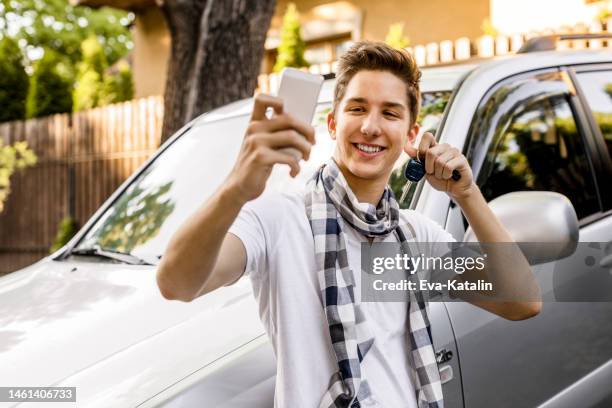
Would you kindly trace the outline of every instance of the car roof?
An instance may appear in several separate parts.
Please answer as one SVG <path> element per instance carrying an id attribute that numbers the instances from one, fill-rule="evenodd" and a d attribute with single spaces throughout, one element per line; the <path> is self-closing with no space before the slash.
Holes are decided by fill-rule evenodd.
<path id="1" fill-rule="evenodd" d="M 438 132 L 441 140 L 452 145 L 463 146 L 465 134 L 461 132 L 457 132 L 456 129 L 468 129 L 473 119 L 473 115 L 485 94 L 496 84 L 506 79 L 520 74 L 566 66 L 573 66 L 587 64 L 612 63 L 612 53 L 608 50 L 595 50 L 571 51 L 548 51 L 519 54 L 493 58 L 489 61 L 474 68 L 464 79 L 447 111 L 445 119 L 446 123 L 452 123 L 452 127 L 442 126 Z"/>
<path id="2" fill-rule="evenodd" d="M 466 63 L 448 66 L 434 67 L 426 67 L 421 69 L 422 74 L 421 79 L 421 92 L 450 91 L 455 87 L 464 74 L 474 69 L 479 64 L 472 62 L 466 62 Z M 252 109 L 253 98 L 249 98 L 234 102 L 211 111 L 200 116 L 194 121 L 193 126 L 197 126 L 202 124 L 235 117 L 249 115 Z M 331 103 L 333 99 L 333 92 L 335 83 L 335 79 L 331 78 L 324 81 L 318 100 L 318 104 Z"/>
<path id="3" fill-rule="evenodd" d="M 421 92 L 452 91 L 463 78 L 487 78 L 487 83 L 494 83 L 509 76 L 523 72 L 557 66 L 612 62 L 612 51 L 605 49 L 597 50 L 568 50 L 542 51 L 485 58 L 474 58 L 462 61 L 456 61 L 446 64 L 421 68 Z M 253 98 L 248 98 L 224 106 L 204 114 L 194 121 L 194 125 L 240 116 L 248 115 L 252 108 Z M 323 84 L 318 103 L 331 103 L 333 99 L 333 91 L 336 79 L 327 79 Z"/>
<path id="4" fill-rule="evenodd" d="M 527 53 L 515 54 L 504 56 L 495 57 L 484 63 L 477 65 L 469 76 L 480 76 L 499 80 L 505 77 L 529 71 L 559 66 L 575 65 L 612 62 L 612 54 L 611 50 L 603 49 L 597 50 L 580 50 L 546 51 Z"/>

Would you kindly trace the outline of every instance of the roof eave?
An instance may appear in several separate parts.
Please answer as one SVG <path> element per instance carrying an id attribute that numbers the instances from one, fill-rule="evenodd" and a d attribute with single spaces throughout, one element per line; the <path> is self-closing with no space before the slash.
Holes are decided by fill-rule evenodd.
<path id="1" fill-rule="evenodd" d="M 130 11 L 136 11 L 145 9 L 153 7 L 157 7 L 155 0 L 70 0 L 71 4 L 78 6 L 85 6 L 93 8 L 108 7 Z"/>

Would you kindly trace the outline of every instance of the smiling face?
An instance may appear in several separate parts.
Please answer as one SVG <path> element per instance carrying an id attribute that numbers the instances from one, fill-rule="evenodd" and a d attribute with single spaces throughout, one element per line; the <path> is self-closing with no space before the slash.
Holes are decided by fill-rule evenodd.
<path id="1" fill-rule="evenodd" d="M 418 125 L 410 125 L 411 121 L 405 82 L 392 73 L 385 71 L 362 70 L 356 73 L 347 85 L 345 94 L 334 111 L 328 115 L 328 127 L 331 137 L 337 142 L 334 157 L 349 184 L 368 182 L 386 185 L 394 165 L 404 148 L 411 145 L 418 132 Z"/>

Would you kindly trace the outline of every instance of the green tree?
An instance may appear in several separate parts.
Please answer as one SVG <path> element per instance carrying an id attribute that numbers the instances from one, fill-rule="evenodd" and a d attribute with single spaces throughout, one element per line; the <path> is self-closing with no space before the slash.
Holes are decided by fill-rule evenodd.
<path id="1" fill-rule="evenodd" d="M 118 61 L 117 66 L 117 72 L 113 74 L 108 73 L 108 64 L 101 44 L 96 36 L 91 36 L 84 41 L 81 48 L 83 58 L 77 65 L 77 75 L 73 97 L 73 105 L 74 111 L 84 110 L 107 104 L 120 102 L 131 99 L 133 95 L 133 84 L 131 72 L 128 64 L 124 61 Z"/>
<path id="2" fill-rule="evenodd" d="M 608 5 L 602 5 L 599 10 L 596 16 L 597 20 L 602 24 L 607 24 L 608 19 L 612 16 L 612 10 L 609 8 L 612 7 L 612 4 Z M 608 29 L 610 28 L 609 26 Z"/>
<path id="3" fill-rule="evenodd" d="M 75 220 L 68 216 L 61 220 L 59 225 L 57 234 L 52 245 L 50 249 L 50 253 L 52 253 L 63 247 L 78 231 L 78 226 Z"/>
<path id="4" fill-rule="evenodd" d="M 286 67 L 304 67 L 310 65 L 304 58 L 305 44 L 300 35 L 300 31 L 301 25 L 299 21 L 299 14 L 294 3 L 290 2 L 284 15 L 281 30 L 281 37 L 278 49 L 278 55 L 273 70 L 275 72 L 279 72 Z"/>
<path id="5" fill-rule="evenodd" d="M 3 211 L 5 202 L 10 192 L 10 179 L 14 172 L 34 165 L 37 161 L 37 157 L 31 149 L 29 149 L 26 142 L 17 142 L 12 145 L 5 145 L 2 139 L 0 137 L 0 213 Z"/>
<path id="6" fill-rule="evenodd" d="M 131 68 L 128 63 L 124 61 L 120 61 L 117 65 L 117 72 L 112 75 L 107 75 L 104 80 L 104 87 L 101 99 L 101 103 L 102 105 L 121 102 L 133 99 L 134 91 L 134 86 Z"/>
<path id="7" fill-rule="evenodd" d="M 97 9 L 73 6 L 69 0 L 0 0 L 0 30 L 4 29 L 5 33 L 10 33 L 17 39 L 28 55 L 37 50 L 50 49 L 69 58 L 72 64 L 76 64 L 81 58 L 81 43 L 91 35 L 96 35 L 101 41 L 107 62 L 111 65 L 127 54 L 133 45 L 129 27 L 134 19 L 134 14 L 104 7 Z"/>
<path id="8" fill-rule="evenodd" d="M 388 32 L 385 39 L 385 43 L 395 48 L 400 49 L 406 48 L 409 45 L 410 41 L 408 37 L 404 35 L 404 23 L 396 23 L 390 25 Z"/>
<path id="9" fill-rule="evenodd" d="M 612 83 L 608 83 L 607 85 L 606 83 L 604 90 L 609 97 L 612 98 Z"/>
<path id="10" fill-rule="evenodd" d="M 28 77 L 23 64 L 23 56 L 16 42 L 12 39 L 8 37 L 3 37 L 0 42 L 0 122 L 25 119 L 25 104 L 28 88 Z"/>
<path id="11" fill-rule="evenodd" d="M 183 0 L 179 1 L 158 1 L 169 31 L 171 42 L 171 52 L 167 68 L 164 98 L 164 109 L 162 131 L 162 143 L 186 123 L 202 113 L 235 101 L 252 96 L 255 90 L 264 52 L 264 44 L 276 3 L 275 0 L 241 1 L 211 0 Z"/>
<path id="12" fill-rule="evenodd" d="M 73 93 L 73 107 L 74 111 L 78 111 L 93 108 L 98 106 L 104 86 L 104 77 L 108 64 L 101 44 L 95 36 L 91 36 L 82 42 L 81 49 L 82 59 L 77 65 L 77 74 L 74 92 Z"/>
<path id="13" fill-rule="evenodd" d="M 173 212 L 175 204 L 167 194 L 171 188 L 173 183 L 169 182 L 150 188 L 136 185 L 127 192 L 113 207 L 104 224 L 93 239 L 88 245 L 99 245 L 104 248 L 108 248 L 124 252 L 131 252 L 137 247 L 144 244 L 157 235 L 166 218 Z"/>
<path id="14" fill-rule="evenodd" d="M 497 37 L 500 33 L 499 32 L 492 23 L 490 19 L 491 18 L 486 17 L 482 22 L 481 25 L 481 29 L 484 35 L 488 35 L 493 37 Z"/>
<path id="15" fill-rule="evenodd" d="M 51 50 L 46 50 L 44 55 L 34 66 L 34 71 L 30 79 L 30 83 L 26 105 L 26 116 L 29 118 L 45 116 L 53 114 L 70 112 L 72 109 L 72 83 L 70 79 L 72 70 L 71 64 Z"/>

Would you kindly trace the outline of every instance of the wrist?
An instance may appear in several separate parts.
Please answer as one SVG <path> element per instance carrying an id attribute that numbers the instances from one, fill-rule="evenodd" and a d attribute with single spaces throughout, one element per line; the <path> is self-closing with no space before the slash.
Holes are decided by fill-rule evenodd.
<path id="1" fill-rule="evenodd" d="M 482 197 L 482 193 L 476 184 L 472 182 L 470 186 L 458 193 L 450 194 L 451 199 L 457 203 L 460 206 L 476 199 Z"/>
<path id="2" fill-rule="evenodd" d="M 235 185 L 230 182 L 226 182 L 220 189 L 218 193 L 220 202 L 224 205 L 223 206 L 229 209 L 234 209 L 238 210 L 244 206 L 249 200 L 245 196 L 239 186 Z"/>

